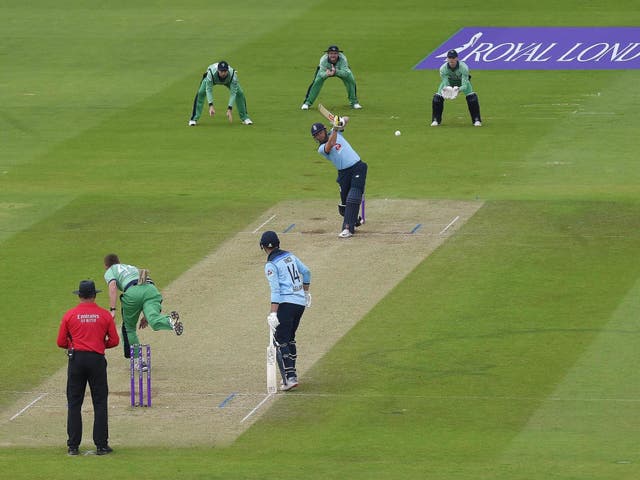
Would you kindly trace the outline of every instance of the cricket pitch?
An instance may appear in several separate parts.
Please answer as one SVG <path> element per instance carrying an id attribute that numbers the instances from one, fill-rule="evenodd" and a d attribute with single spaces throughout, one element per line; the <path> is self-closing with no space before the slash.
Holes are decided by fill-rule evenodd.
<path id="1" fill-rule="evenodd" d="M 291 201 L 275 205 L 163 290 L 165 308 L 178 310 L 185 325 L 185 334 L 178 338 L 171 332 L 142 330 L 140 342 L 153 344 L 153 408 L 131 408 L 129 393 L 129 362 L 123 358 L 121 345 L 107 352 L 110 393 L 109 400 L 109 430 L 111 446 L 217 446 L 229 444 L 284 394 L 267 395 L 265 380 L 266 317 L 269 310 L 269 291 L 263 269 L 265 257 L 258 245 L 261 232 L 275 230 L 281 238 L 281 247 L 298 255 L 311 268 L 313 304 L 305 313 L 297 336 L 298 354 L 299 392 L 304 392 L 305 374 L 315 363 L 395 286 L 432 252 L 458 230 L 481 206 L 482 202 L 366 199 L 367 221 L 351 239 L 338 239 L 341 223 L 335 201 Z M 17 401 L 0 414 L 0 446 L 23 446 L 66 445 L 66 367 L 32 391 L 21 393 Z M 88 391 L 83 408 L 84 431 L 82 448 L 92 447 L 92 406 Z M 344 297 L 349 299 L 350 308 L 346 313 L 340 306 Z"/>

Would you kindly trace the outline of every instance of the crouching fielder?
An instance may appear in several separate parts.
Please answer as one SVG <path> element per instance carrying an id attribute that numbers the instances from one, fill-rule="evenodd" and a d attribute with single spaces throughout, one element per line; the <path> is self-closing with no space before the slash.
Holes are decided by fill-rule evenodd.
<path id="1" fill-rule="evenodd" d="M 470 80 L 469 68 L 463 61 L 459 61 L 457 52 L 451 49 L 447 54 L 447 62 L 440 67 L 439 72 L 441 78 L 441 82 L 438 88 L 438 92 L 433 96 L 432 105 L 432 121 L 431 126 L 439 126 L 442 122 L 442 117 L 445 99 L 455 99 L 460 91 L 464 93 L 473 125 L 479 127 L 482 125 L 481 121 L 480 108 L 477 94 L 473 90 Z"/>
<path id="2" fill-rule="evenodd" d="M 292 253 L 280 249 L 280 241 L 275 231 L 267 231 L 262 234 L 260 241 L 260 247 L 266 254 L 265 274 L 270 286 L 271 307 L 267 320 L 275 341 L 277 361 L 282 378 L 281 390 L 288 391 L 298 386 L 298 379 L 296 367 L 297 353 L 295 336 L 301 319 L 306 307 L 311 306 L 311 295 L 309 291 L 311 273 L 307 266 Z"/>

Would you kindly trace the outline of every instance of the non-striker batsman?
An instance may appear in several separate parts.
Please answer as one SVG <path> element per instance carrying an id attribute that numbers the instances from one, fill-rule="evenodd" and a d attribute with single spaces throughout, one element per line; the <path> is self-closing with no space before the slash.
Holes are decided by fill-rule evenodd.
<path id="1" fill-rule="evenodd" d="M 260 241 L 260 248 L 268 255 L 264 270 L 270 289 L 270 312 L 267 317 L 267 322 L 274 333 L 274 337 L 277 353 L 277 361 L 283 380 L 280 390 L 287 391 L 298 386 L 298 377 L 296 367 L 297 354 L 296 333 L 306 306 L 311 306 L 311 295 L 309 291 L 311 278 L 311 272 L 305 264 L 291 252 L 280 249 L 280 241 L 275 231 L 267 231 L 262 234 Z"/>

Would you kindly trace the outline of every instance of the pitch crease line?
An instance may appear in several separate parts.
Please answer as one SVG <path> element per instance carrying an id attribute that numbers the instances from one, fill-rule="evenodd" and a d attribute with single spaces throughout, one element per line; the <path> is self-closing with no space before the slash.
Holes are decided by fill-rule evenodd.
<path id="1" fill-rule="evenodd" d="M 17 413 L 9 419 L 12 421 L 23 413 L 41 399 L 47 395 L 47 393 L 43 393 Z"/>
<path id="2" fill-rule="evenodd" d="M 277 215 L 275 214 L 273 215 L 263 223 L 255 229 L 252 233 L 254 233 L 254 234 L 259 230 L 265 225 L 275 218 Z"/>
<path id="3" fill-rule="evenodd" d="M 456 216 L 441 232 L 439 232 L 440 235 L 444 234 L 458 219 L 459 221 L 460 216 Z"/>
<path id="4" fill-rule="evenodd" d="M 270 393 L 255 407 L 239 422 L 242 423 L 246 420 L 258 410 L 267 400 L 274 395 Z"/>

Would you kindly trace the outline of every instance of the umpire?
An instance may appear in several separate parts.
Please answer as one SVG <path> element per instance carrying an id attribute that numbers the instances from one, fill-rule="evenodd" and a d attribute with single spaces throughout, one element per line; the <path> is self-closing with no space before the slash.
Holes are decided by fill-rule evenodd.
<path id="1" fill-rule="evenodd" d="M 78 455 L 82 436 L 82 417 L 81 412 L 87 381 L 90 387 L 94 412 L 93 439 L 97 449 L 97 455 L 105 455 L 113 451 L 108 444 L 108 396 L 107 363 L 104 355 L 105 349 L 116 347 L 120 340 L 116 329 L 114 320 L 110 312 L 98 306 L 95 302 L 96 294 L 101 291 L 96 289 L 93 280 L 82 280 L 74 294 L 78 295 L 80 302 L 76 307 L 67 311 L 62 318 L 57 339 L 57 346 L 66 349 L 69 357 L 66 393 L 68 405 L 67 428 L 68 438 L 67 443 L 69 455 Z"/>

